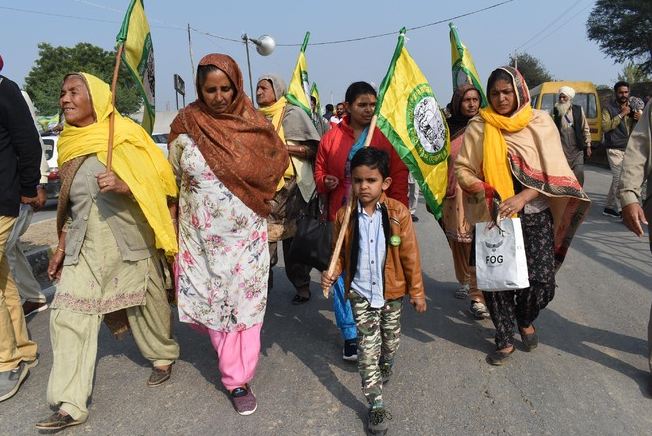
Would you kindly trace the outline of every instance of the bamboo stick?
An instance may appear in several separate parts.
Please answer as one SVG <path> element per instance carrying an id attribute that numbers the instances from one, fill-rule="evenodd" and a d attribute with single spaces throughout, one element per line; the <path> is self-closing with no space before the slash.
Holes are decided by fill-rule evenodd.
<path id="1" fill-rule="evenodd" d="M 116 59 L 111 86 L 112 100 L 111 102 L 113 109 L 110 115 L 109 122 L 109 133 L 106 168 L 107 172 L 111 172 L 114 140 L 114 135 L 115 115 L 116 109 L 115 105 L 117 81 L 119 72 L 119 68 L 121 63 L 121 59 L 124 47 L 124 43 L 120 43 L 117 50 Z"/>

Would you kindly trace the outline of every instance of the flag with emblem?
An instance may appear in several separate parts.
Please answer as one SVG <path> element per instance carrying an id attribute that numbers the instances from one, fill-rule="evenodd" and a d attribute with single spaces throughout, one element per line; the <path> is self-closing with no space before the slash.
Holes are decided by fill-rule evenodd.
<path id="1" fill-rule="evenodd" d="M 310 32 L 306 32 L 292 77 L 290 81 L 286 97 L 290 103 L 303 109 L 310 117 L 312 113 L 310 103 L 311 88 L 309 83 L 307 63 L 305 55 L 305 51 L 310 37 Z"/>
<path id="2" fill-rule="evenodd" d="M 128 8 L 120 30 L 116 39 L 118 46 L 123 44 L 122 60 L 136 83 L 144 101 L 142 127 L 151 134 L 154 125 L 155 113 L 155 86 L 154 55 L 149 25 L 145 13 L 143 0 L 132 0 Z"/>
<path id="3" fill-rule="evenodd" d="M 448 128 L 432 89 L 427 80 L 404 46 L 405 27 L 400 32 L 395 51 L 387 73 L 380 86 L 376 108 L 377 126 L 391 143 L 418 183 L 428 206 L 437 219 L 442 217 L 442 203 L 445 195 L 447 183 L 447 161 L 450 149 Z"/>
<path id="4" fill-rule="evenodd" d="M 315 82 L 313 82 L 311 89 L 311 96 L 315 98 L 316 102 L 315 107 L 315 113 L 319 115 L 322 115 L 322 111 L 320 99 L 318 90 L 317 86 Z"/>
<path id="5" fill-rule="evenodd" d="M 469 51 L 460 39 L 456 27 L 453 23 L 449 23 L 450 30 L 450 34 L 452 65 L 452 70 L 453 88 L 454 90 L 467 83 L 474 85 L 479 92 L 481 97 L 481 107 L 487 107 L 487 100 L 471 55 Z"/>

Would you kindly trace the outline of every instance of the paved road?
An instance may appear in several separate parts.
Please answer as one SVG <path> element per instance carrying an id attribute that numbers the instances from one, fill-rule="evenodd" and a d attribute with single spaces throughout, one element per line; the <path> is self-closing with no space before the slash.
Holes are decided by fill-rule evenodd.
<path id="1" fill-rule="evenodd" d="M 449 250 L 440 230 L 421 206 L 418 228 L 430 309 L 419 316 L 405 306 L 401 347 L 397 355 L 396 374 L 385 390 L 385 400 L 392 413 L 391 434 L 512 434 L 584 434 L 643 435 L 652 429 L 651 400 L 644 392 L 647 380 L 646 329 L 649 314 L 652 263 L 647 242 L 629 235 L 623 225 L 600 215 L 610 178 L 604 169 L 588 169 L 587 189 L 594 201 L 591 214 L 574 241 L 566 262 L 559 273 L 557 296 L 536 322 L 542 344 L 534 353 L 517 352 L 508 367 L 496 368 L 485 364 L 485 354 L 493 348 L 491 321 L 474 322 L 468 314 L 466 304 L 453 298 L 455 284 Z M 364 434 L 363 420 L 366 410 L 355 366 L 341 361 L 341 343 L 328 302 L 316 294 L 310 303 L 299 307 L 288 305 L 293 293 L 283 274 L 278 273 L 265 321 L 262 356 L 253 386 L 259 400 L 258 412 L 249 417 L 238 417 L 219 383 L 214 354 L 207 339 L 177 323 L 176 332 L 183 349 L 171 381 L 156 389 L 144 386 L 150 370 L 130 338 L 118 343 L 102 330 L 91 413 L 88 423 L 67 432 L 71 435 L 250 434 Z M 41 361 L 17 396 L 1 405 L 0 430 L 2 434 L 35 434 L 32 424 L 49 413 L 44 397 L 52 355 L 48 337 L 48 311 L 29 320 L 29 328 L 40 345 Z"/>
<path id="2" fill-rule="evenodd" d="M 32 223 L 35 223 L 56 217 L 57 200 L 48 200 L 44 208 L 38 211 L 34 214 L 32 219 Z"/>

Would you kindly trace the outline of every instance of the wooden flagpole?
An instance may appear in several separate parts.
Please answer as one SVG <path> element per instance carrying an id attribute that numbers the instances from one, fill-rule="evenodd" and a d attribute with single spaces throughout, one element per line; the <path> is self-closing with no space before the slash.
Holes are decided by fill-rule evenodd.
<path id="1" fill-rule="evenodd" d="M 113 109 L 110 115 L 109 122 L 109 134 L 106 169 L 108 173 L 111 171 L 114 140 L 114 135 L 115 115 L 116 109 L 115 105 L 117 81 L 119 72 L 119 68 L 121 63 L 121 59 L 125 43 L 121 42 L 117 49 L 116 59 L 111 86 L 112 100 L 111 102 Z"/>
<path id="2" fill-rule="evenodd" d="M 339 255 L 342 249 L 344 237 L 345 233 L 350 221 L 350 218 L 356 199 L 352 191 L 350 198 L 347 203 L 343 219 L 333 253 L 332 253 L 327 273 L 329 277 L 333 275 Z M 369 146 L 375 130 L 378 115 L 374 114 L 371 120 L 366 138 L 365 139 L 364 148 Z M 328 298 L 329 290 L 331 288 L 323 288 L 322 290 L 325 297 Z"/>

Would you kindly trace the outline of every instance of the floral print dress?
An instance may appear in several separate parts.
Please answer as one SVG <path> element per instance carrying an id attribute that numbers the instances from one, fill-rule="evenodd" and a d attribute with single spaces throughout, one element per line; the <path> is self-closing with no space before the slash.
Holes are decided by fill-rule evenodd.
<path id="1" fill-rule="evenodd" d="M 269 257 L 266 220 L 250 209 L 215 176 L 194 141 L 188 135 L 182 134 L 170 144 L 169 157 L 180 187 L 179 202 L 179 250 L 176 267 L 179 317 L 182 322 L 197 324 L 219 332 L 241 331 L 263 322 L 267 299 L 267 281 L 269 269 Z"/>

